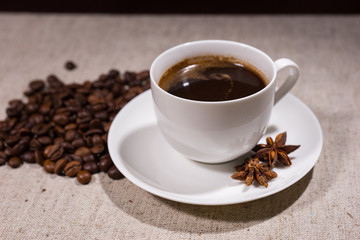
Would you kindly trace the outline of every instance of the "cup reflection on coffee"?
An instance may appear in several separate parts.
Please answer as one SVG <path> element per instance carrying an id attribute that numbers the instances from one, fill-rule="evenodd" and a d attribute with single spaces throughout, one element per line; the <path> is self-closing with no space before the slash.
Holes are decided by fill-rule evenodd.
<path id="1" fill-rule="evenodd" d="M 251 46 L 236 42 L 220 40 L 205 40 L 186 43 L 173 47 L 159 55 L 154 61 L 150 69 L 151 89 L 158 126 L 165 138 L 172 147 L 187 158 L 206 163 L 219 163 L 232 160 L 250 151 L 258 142 L 265 132 L 270 118 L 273 105 L 285 95 L 295 84 L 299 75 L 298 66 L 290 60 L 285 58 L 274 61 L 263 52 Z M 280 87 L 276 90 L 276 74 L 283 69 L 289 69 L 288 77 Z"/>

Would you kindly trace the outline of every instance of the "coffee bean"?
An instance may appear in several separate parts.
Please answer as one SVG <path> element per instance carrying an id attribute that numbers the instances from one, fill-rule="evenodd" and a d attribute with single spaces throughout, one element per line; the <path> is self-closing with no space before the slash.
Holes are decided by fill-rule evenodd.
<path id="1" fill-rule="evenodd" d="M 7 145 L 11 147 L 15 145 L 20 140 L 20 136 L 16 135 L 9 135 L 11 136 L 7 136 L 4 141 Z"/>
<path id="2" fill-rule="evenodd" d="M 49 114 L 52 108 L 50 107 L 52 107 L 52 103 L 49 101 L 47 102 L 43 102 L 39 109 L 39 111 L 40 113 L 45 115 Z"/>
<path id="3" fill-rule="evenodd" d="M 64 175 L 64 168 L 67 163 L 67 161 L 63 158 L 59 158 L 61 159 L 57 160 L 54 166 L 54 173 L 58 175 Z"/>
<path id="4" fill-rule="evenodd" d="M 101 157 L 98 165 L 100 170 L 104 172 L 107 172 L 109 168 L 113 165 L 113 163 L 111 159 L 109 154 L 107 154 Z"/>
<path id="5" fill-rule="evenodd" d="M 34 152 L 30 151 L 27 151 L 20 156 L 20 157 L 23 162 L 31 163 L 35 163 Z"/>
<path id="6" fill-rule="evenodd" d="M 10 150 L 9 155 L 12 156 L 19 156 L 27 150 L 29 144 L 25 142 L 20 142 L 18 143 Z"/>
<path id="7" fill-rule="evenodd" d="M 85 162 L 83 166 L 83 169 L 91 173 L 92 174 L 98 173 L 99 171 L 98 165 L 97 165 L 96 161 L 87 161 L 89 162 Z"/>
<path id="8" fill-rule="evenodd" d="M 0 157 L 0 166 L 4 165 L 6 162 L 7 161 L 6 158 L 4 158 Z"/>
<path id="9" fill-rule="evenodd" d="M 95 145 L 105 145 L 105 143 L 101 135 L 99 134 L 95 134 L 94 136 L 93 134 L 91 141 L 92 139 L 92 144 Z"/>
<path id="10" fill-rule="evenodd" d="M 38 138 L 38 140 L 41 144 L 45 146 L 50 145 L 51 145 L 53 141 L 52 141 L 51 137 L 47 136 L 42 136 Z"/>
<path id="11" fill-rule="evenodd" d="M 49 130 L 51 127 L 51 125 L 50 124 L 46 124 L 41 123 L 34 125 L 31 130 L 32 133 L 37 136 L 41 136 L 46 134 Z"/>
<path id="12" fill-rule="evenodd" d="M 89 126 L 90 129 L 99 129 L 103 130 L 103 125 L 102 121 L 101 121 L 97 119 L 94 119 L 90 121 Z"/>
<path id="13" fill-rule="evenodd" d="M 84 162 L 95 161 L 96 159 L 94 155 L 93 154 L 89 154 L 82 157 L 82 158 Z"/>
<path id="14" fill-rule="evenodd" d="M 81 147 L 80 147 L 76 149 L 74 154 L 78 156 L 83 157 L 91 153 L 89 149 L 90 148 L 88 148 L 84 146 L 83 146 Z"/>
<path id="15" fill-rule="evenodd" d="M 105 149 L 105 147 L 106 146 L 102 145 L 98 144 L 100 145 L 94 145 L 94 146 L 90 148 L 90 152 L 93 154 L 98 154 L 102 153 Z"/>
<path id="16" fill-rule="evenodd" d="M 64 85 L 65 84 L 61 81 L 60 80 L 56 75 L 54 75 L 52 74 L 48 76 L 46 80 L 51 88 L 54 89 L 59 89 L 63 87 Z"/>
<path id="17" fill-rule="evenodd" d="M 75 177 L 77 174 L 82 168 L 81 163 L 78 161 L 72 161 L 70 162 L 69 162 L 65 165 L 64 170 L 65 175 L 71 177 Z"/>
<path id="18" fill-rule="evenodd" d="M 38 113 L 34 113 L 30 115 L 28 119 L 29 122 L 33 124 L 32 126 L 36 125 L 34 124 L 39 124 L 44 122 L 45 120 L 44 116 Z M 37 126 L 38 129 L 41 126 Z M 36 129 L 33 130 L 36 131 Z M 32 128 L 31 130 L 33 131 Z"/>
<path id="19" fill-rule="evenodd" d="M 64 152 L 64 149 L 61 142 L 58 142 L 53 145 L 51 145 L 47 146 L 44 150 L 44 156 L 49 159 L 53 161 L 55 161 L 60 158 L 61 158 Z"/>
<path id="20" fill-rule="evenodd" d="M 103 130 L 99 128 L 93 128 L 89 129 L 89 130 L 85 132 L 85 135 L 86 137 L 89 136 L 96 134 L 102 134 L 103 132 Z"/>
<path id="21" fill-rule="evenodd" d="M 74 70 L 76 68 L 76 64 L 75 63 L 71 61 L 67 61 L 65 64 L 65 68 L 68 70 Z"/>
<path id="22" fill-rule="evenodd" d="M 20 128 L 17 132 L 17 135 L 21 137 L 28 136 L 32 135 L 31 134 L 31 130 L 30 129 L 26 127 L 24 127 Z"/>
<path id="23" fill-rule="evenodd" d="M 65 131 L 64 138 L 64 140 L 68 142 L 72 142 L 76 138 L 78 134 L 76 130 L 72 129 L 70 130 Z"/>
<path id="24" fill-rule="evenodd" d="M 8 165 L 13 168 L 18 168 L 21 164 L 22 163 L 20 158 L 18 157 L 11 157 L 8 161 Z"/>
<path id="25" fill-rule="evenodd" d="M 34 156 L 35 162 L 41 165 L 43 165 L 44 159 L 42 154 L 40 150 L 35 150 L 34 152 Z"/>
<path id="26" fill-rule="evenodd" d="M 30 82 L 29 86 L 31 90 L 35 92 L 40 90 L 44 88 L 45 84 L 44 85 L 44 81 L 40 80 L 34 80 Z"/>
<path id="27" fill-rule="evenodd" d="M 54 173 L 55 164 L 56 163 L 48 159 L 43 162 L 43 167 L 46 172 L 50 173 Z"/>
<path id="28" fill-rule="evenodd" d="M 77 138 L 73 140 L 71 144 L 76 148 L 81 148 L 79 147 L 85 146 L 85 141 L 81 138 Z"/>
<path id="29" fill-rule="evenodd" d="M 37 110 L 38 110 L 40 106 L 36 103 L 30 103 L 26 105 L 25 110 L 27 114 L 31 114 L 37 112 Z"/>
<path id="30" fill-rule="evenodd" d="M 124 177 L 122 173 L 117 169 L 115 165 L 114 165 L 108 169 L 107 173 L 110 178 L 115 179 L 120 179 Z"/>
<path id="31" fill-rule="evenodd" d="M 68 122 L 68 116 L 64 113 L 58 113 L 54 115 L 53 118 L 53 122 L 61 126 L 65 126 Z"/>
<path id="32" fill-rule="evenodd" d="M 11 118 L 15 118 L 20 116 L 24 107 L 24 105 L 22 101 L 20 100 L 14 99 L 16 100 L 12 100 L 9 102 L 9 106 L 6 110 L 7 116 Z"/>
<path id="33" fill-rule="evenodd" d="M 5 164 L 7 160 L 7 155 L 2 151 L 0 151 L 0 166 Z"/>
<path id="34" fill-rule="evenodd" d="M 65 132 L 66 131 L 73 130 L 75 130 L 77 129 L 77 125 L 74 123 L 70 123 L 68 124 L 64 127 Z"/>
<path id="35" fill-rule="evenodd" d="M 77 179 L 79 183 L 84 184 L 88 184 L 91 180 L 91 175 L 88 171 L 82 170 L 78 172 L 77 175 Z"/>

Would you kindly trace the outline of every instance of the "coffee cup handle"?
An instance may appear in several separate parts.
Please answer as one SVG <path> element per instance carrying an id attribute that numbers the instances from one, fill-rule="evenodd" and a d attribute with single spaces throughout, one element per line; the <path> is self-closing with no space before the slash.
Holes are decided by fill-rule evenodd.
<path id="1" fill-rule="evenodd" d="M 275 94 L 274 105 L 290 91 L 297 81 L 299 77 L 299 68 L 297 64 L 291 60 L 286 58 L 282 58 L 277 60 L 276 59 L 275 64 L 277 73 L 278 73 L 283 70 L 288 69 L 288 76 L 286 79 L 279 88 L 275 91 Z"/>

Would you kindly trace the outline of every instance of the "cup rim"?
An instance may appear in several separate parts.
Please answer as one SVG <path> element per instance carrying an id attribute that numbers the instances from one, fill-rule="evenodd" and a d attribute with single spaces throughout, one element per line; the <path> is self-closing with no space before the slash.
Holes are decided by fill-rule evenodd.
<path id="1" fill-rule="evenodd" d="M 266 53 L 259 49 L 250 45 L 243 43 L 234 41 L 226 40 L 221 40 L 211 39 L 209 40 L 201 40 L 191 41 L 179 44 L 167 49 L 155 58 L 151 65 L 150 70 L 150 74 L 151 88 L 155 87 L 161 92 L 170 97 L 176 99 L 186 102 L 196 103 L 201 104 L 219 104 L 232 103 L 246 101 L 250 100 L 262 94 L 270 88 L 275 83 L 275 79 L 277 74 L 276 67 L 274 62 Z M 189 99 L 184 98 L 173 95 L 161 88 L 155 80 L 154 75 L 154 70 L 155 66 L 160 59 L 167 55 L 184 47 L 199 44 L 203 44 L 203 43 L 226 44 L 240 45 L 243 47 L 249 48 L 253 51 L 257 52 L 262 55 L 271 63 L 272 69 L 274 73 L 271 79 L 268 79 L 269 83 L 265 87 L 259 91 L 248 96 L 230 100 L 212 101 L 195 100 Z"/>

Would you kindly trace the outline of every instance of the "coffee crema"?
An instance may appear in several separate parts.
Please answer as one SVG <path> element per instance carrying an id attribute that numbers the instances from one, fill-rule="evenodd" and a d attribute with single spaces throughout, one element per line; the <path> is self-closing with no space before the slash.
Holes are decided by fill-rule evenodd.
<path id="1" fill-rule="evenodd" d="M 253 94 L 264 88 L 268 83 L 267 79 L 261 71 L 249 64 L 233 57 L 210 55 L 194 57 L 185 59 L 171 67 L 163 74 L 159 82 L 159 86 L 166 91 L 176 96 L 192 100 L 205 101 L 227 101 L 245 97 Z"/>

